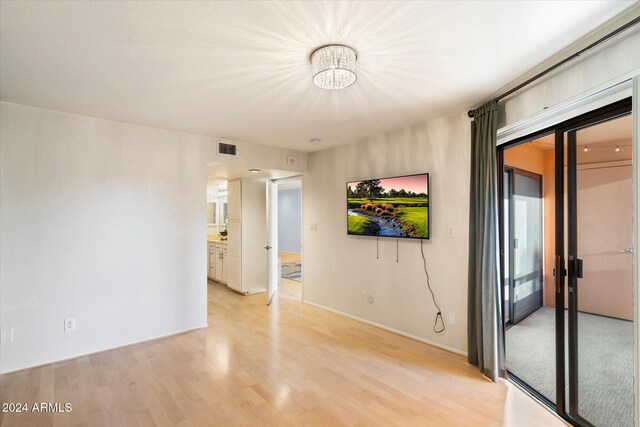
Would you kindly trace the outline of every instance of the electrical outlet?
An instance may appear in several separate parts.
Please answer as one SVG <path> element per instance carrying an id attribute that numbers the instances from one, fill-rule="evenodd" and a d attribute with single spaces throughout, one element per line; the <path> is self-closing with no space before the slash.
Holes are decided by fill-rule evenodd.
<path id="1" fill-rule="evenodd" d="M 14 341 L 14 328 L 10 328 L 8 329 L 1 329 L 0 340 L 1 343 L 9 343 Z"/>
<path id="2" fill-rule="evenodd" d="M 317 231 L 317 223 L 310 223 L 310 226 L 309 227 L 311 231 Z"/>
<path id="3" fill-rule="evenodd" d="M 449 313 L 448 316 L 448 323 L 451 325 L 456 325 L 456 317 L 455 313 Z"/>
<path id="4" fill-rule="evenodd" d="M 64 322 L 64 330 L 65 332 L 74 331 L 76 328 L 76 319 L 74 318 L 66 318 Z"/>
<path id="5" fill-rule="evenodd" d="M 367 300 L 366 302 L 370 304 L 372 304 L 374 302 L 374 298 L 373 295 L 369 294 L 367 296 Z"/>

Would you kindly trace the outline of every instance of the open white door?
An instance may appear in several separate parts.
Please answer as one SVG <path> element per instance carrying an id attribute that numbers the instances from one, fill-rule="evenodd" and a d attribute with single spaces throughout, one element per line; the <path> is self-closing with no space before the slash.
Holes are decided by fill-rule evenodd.
<path id="1" fill-rule="evenodd" d="M 267 305 L 270 304 L 278 288 L 279 277 L 278 260 L 278 185 L 271 180 L 267 178 L 266 191 L 266 210 L 267 232 L 267 246 L 265 247 L 267 256 Z"/>

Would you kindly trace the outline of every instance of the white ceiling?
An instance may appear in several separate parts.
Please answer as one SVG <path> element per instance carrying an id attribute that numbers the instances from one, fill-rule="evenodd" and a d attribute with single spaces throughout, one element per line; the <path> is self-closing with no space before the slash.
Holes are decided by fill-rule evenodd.
<path id="1" fill-rule="evenodd" d="M 623 144 L 631 144 L 632 136 L 632 115 L 628 114 L 621 117 L 611 120 L 603 122 L 578 130 L 576 134 L 576 146 L 600 144 L 598 145 L 610 145 L 618 143 Z M 531 141 L 532 142 L 538 144 L 545 150 L 554 148 L 555 144 L 555 138 L 553 133 Z"/>
<path id="2" fill-rule="evenodd" d="M 551 1 L 311 2 L 205 2 L 135 1 L 15 2 L 1 1 L 0 6 L 0 98 L 5 101 L 224 138 L 313 151 L 442 116 L 465 111 L 633 3 L 604 1 Z M 316 47 L 330 43 L 350 44 L 358 53 L 358 83 L 342 91 L 322 91 L 311 83 L 309 56 Z M 324 140 L 317 146 L 307 142 L 315 136 Z"/>
<path id="3" fill-rule="evenodd" d="M 619 118 L 600 123 L 577 131 L 576 136 L 576 146 L 581 147 L 577 151 L 577 163 L 581 164 L 628 160 L 632 160 L 632 115 L 628 114 Z M 553 150 L 555 146 L 554 134 L 550 134 L 530 142 L 535 146 L 545 151 Z M 620 148 L 620 151 L 615 151 L 616 146 Z M 583 151 L 586 146 L 588 151 Z M 514 149 L 518 149 L 517 145 Z"/>
<path id="4" fill-rule="evenodd" d="M 586 145 L 600 143 L 609 143 L 617 141 L 623 141 L 627 143 L 631 143 L 633 125 L 631 113 L 627 115 L 579 130 L 576 134 L 576 141 L 577 145 Z"/>

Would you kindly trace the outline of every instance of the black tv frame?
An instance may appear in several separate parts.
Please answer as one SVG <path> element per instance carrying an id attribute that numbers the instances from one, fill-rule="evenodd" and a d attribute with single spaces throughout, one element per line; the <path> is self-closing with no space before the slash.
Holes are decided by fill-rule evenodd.
<path id="1" fill-rule="evenodd" d="M 380 177 L 363 179 L 348 181 L 345 184 L 345 191 L 346 211 L 348 212 L 349 208 L 348 195 L 348 188 L 350 183 L 375 179 L 388 179 L 408 177 L 423 175 L 426 175 L 427 179 L 427 237 L 410 237 L 374 235 L 358 234 L 350 234 L 348 228 L 348 220 L 345 224 L 347 236 L 370 237 L 381 238 L 407 239 L 412 240 L 430 240 L 431 236 L 431 217 L 432 219 L 431 210 L 431 178 L 430 173 L 426 172 L 422 173 L 418 173 L 385 177 Z"/>

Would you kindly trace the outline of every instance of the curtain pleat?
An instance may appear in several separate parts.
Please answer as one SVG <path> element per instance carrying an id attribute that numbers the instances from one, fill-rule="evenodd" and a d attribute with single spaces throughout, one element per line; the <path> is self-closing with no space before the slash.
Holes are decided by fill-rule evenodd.
<path id="1" fill-rule="evenodd" d="M 496 143 L 498 111 L 497 102 L 493 101 L 484 105 L 476 110 L 471 127 L 471 157 L 469 254 L 468 307 L 468 359 L 470 364 L 476 365 L 485 376 L 493 381 L 506 376 L 504 348 L 502 330 L 501 298 L 499 273 L 498 240 L 498 211 Z"/>

